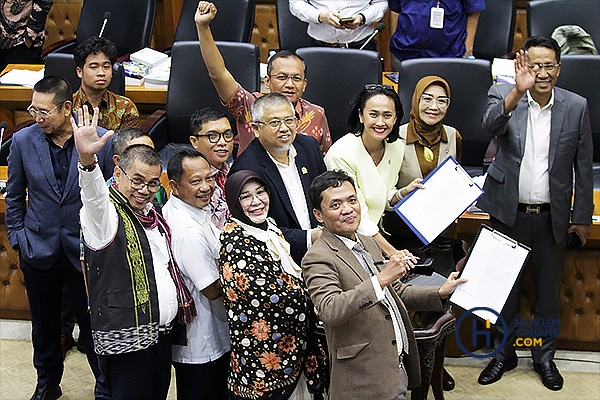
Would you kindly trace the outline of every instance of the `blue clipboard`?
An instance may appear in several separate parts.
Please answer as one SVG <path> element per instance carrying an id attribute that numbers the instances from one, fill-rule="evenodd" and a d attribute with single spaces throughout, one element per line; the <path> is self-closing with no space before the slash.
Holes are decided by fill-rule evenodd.
<path id="1" fill-rule="evenodd" d="M 453 163 L 455 170 L 460 169 L 465 176 L 466 180 L 468 176 L 468 185 L 471 187 L 477 187 L 480 192 L 475 201 L 484 193 L 483 189 L 477 185 L 454 157 L 450 155 L 439 164 L 421 183 L 425 184 L 447 163 Z M 410 228 L 415 234 L 425 245 L 429 245 L 430 241 L 426 239 L 422 233 L 415 227 L 399 209 L 402 205 L 411 198 L 414 194 L 418 192 L 418 188 L 408 194 L 394 206 L 394 210 L 397 214 Z M 460 214 L 455 217 L 458 218 L 470 205 L 470 204 L 461 210 Z"/>

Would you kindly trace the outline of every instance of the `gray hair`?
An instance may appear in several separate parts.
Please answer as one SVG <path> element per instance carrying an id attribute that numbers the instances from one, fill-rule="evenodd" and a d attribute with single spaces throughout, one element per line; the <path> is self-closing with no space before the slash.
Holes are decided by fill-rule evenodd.
<path id="1" fill-rule="evenodd" d="M 295 115 L 294 106 L 288 98 L 282 94 L 278 93 L 269 93 L 255 100 L 251 107 L 252 121 L 262 121 L 264 113 L 267 108 L 285 104 L 289 105 L 291 111 L 293 115 Z"/>

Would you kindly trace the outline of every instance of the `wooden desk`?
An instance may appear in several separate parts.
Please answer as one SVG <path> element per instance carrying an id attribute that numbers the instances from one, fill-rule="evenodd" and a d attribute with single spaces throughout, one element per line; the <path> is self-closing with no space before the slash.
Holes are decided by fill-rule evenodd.
<path id="1" fill-rule="evenodd" d="M 32 119 L 25 111 L 30 102 L 32 97 L 32 89 L 24 86 L 0 85 L 0 118 L 8 122 L 9 128 L 21 122 L 25 119 Z M 166 89 L 150 89 L 143 86 L 126 86 L 125 96 L 131 99 L 136 105 L 141 114 L 150 114 L 156 110 L 165 108 L 167 91 Z M 6 69 L 2 72 L 3 74 L 13 69 L 26 69 L 34 71 L 38 71 L 43 68 L 43 65 L 27 64 L 9 64 Z"/>

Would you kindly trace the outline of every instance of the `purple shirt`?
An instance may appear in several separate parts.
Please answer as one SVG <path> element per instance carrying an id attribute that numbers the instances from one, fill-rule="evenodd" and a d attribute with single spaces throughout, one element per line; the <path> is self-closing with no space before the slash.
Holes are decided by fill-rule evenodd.
<path id="1" fill-rule="evenodd" d="M 442 29 L 430 28 L 430 21 L 431 8 L 437 6 L 438 0 L 389 0 L 389 9 L 399 14 L 397 28 L 390 41 L 390 50 L 397 59 L 402 60 L 417 58 L 452 57 L 462 57 L 466 50 L 465 43 L 466 35 L 467 15 L 485 9 L 484 0 L 439 0 L 439 7 L 444 9 L 444 25 Z"/>

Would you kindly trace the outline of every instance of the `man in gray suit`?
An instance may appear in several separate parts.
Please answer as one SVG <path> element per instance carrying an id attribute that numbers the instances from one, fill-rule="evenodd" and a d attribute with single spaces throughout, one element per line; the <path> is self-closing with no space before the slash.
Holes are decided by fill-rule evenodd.
<path id="1" fill-rule="evenodd" d="M 401 284 L 400 280 L 414 264 L 416 260 L 407 250 L 400 255 L 394 255 L 387 261 L 383 261 L 382 252 L 373 238 L 356 233 L 360 222 L 361 211 L 353 180 L 344 172 L 337 170 L 326 172 L 316 177 L 311 185 L 310 192 L 315 217 L 324 227 L 322 235 L 313 245 L 302 260 L 303 276 L 318 314 L 325 326 L 331 363 L 330 400 L 345 399 L 370 399 L 385 400 L 406 398 L 407 388 L 420 385 L 420 375 L 418 350 L 407 310 L 444 311 L 443 303 L 460 283 L 467 282 L 464 278 L 457 279 L 458 272 L 453 272 L 441 287 L 420 287 Z"/>
<path id="2" fill-rule="evenodd" d="M 566 90 L 554 87 L 560 72 L 560 48 L 553 39 L 535 36 L 527 40 L 515 60 L 516 84 L 493 86 L 489 91 L 489 106 L 483 118 L 483 128 L 498 137 L 499 149 L 494 162 L 490 167 L 484 188 L 485 193 L 478 202 L 479 207 L 491 214 L 492 227 L 531 247 L 530 261 L 533 272 L 533 283 L 536 296 L 535 317 L 541 322 L 560 319 L 560 300 L 559 293 L 565 260 L 568 234 L 574 234 L 584 245 L 590 228 L 593 205 L 592 139 L 589 112 L 586 99 Z M 520 314 L 520 299 L 524 273 L 522 271 L 501 313 L 508 326 L 505 344 L 481 373 L 478 382 L 484 385 L 498 381 L 504 372 L 513 369 L 518 365 L 515 352 L 516 324 Z M 535 371 L 540 374 L 544 385 L 551 390 L 561 390 L 564 381 L 553 361 L 557 337 L 542 337 L 542 345 L 531 348 Z M 496 348 L 500 346 L 503 336 L 499 334 L 496 338 Z M 572 210 L 571 205 L 574 185 L 575 193 Z M 573 186 L 573 172 L 576 180 Z"/>

